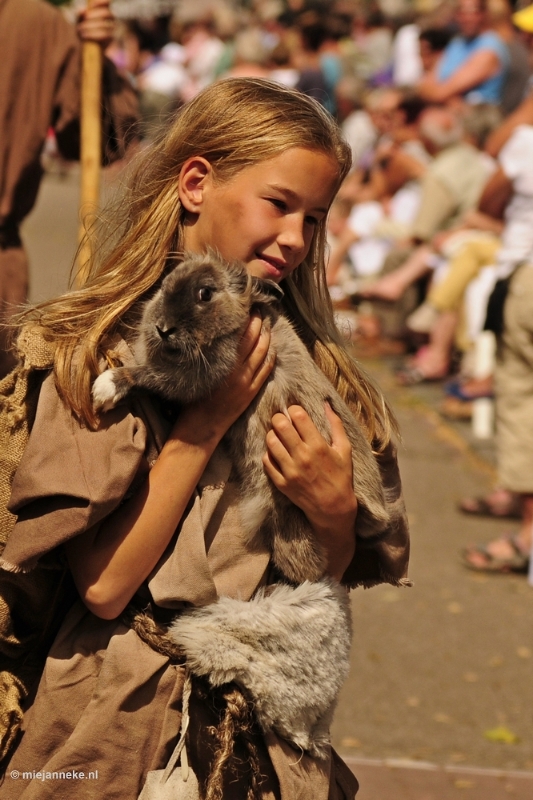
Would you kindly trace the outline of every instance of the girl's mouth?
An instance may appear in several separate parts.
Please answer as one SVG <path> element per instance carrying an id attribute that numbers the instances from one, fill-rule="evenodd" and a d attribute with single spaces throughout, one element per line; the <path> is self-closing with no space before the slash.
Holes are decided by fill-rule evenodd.
<path id="1" fill-rule="evenodd" d="M 279 260 L 271 258 L 260 253 L 255 254 L 259 260 L 266 266 L 267 270 L 272 277 L 280 278 L 284 275 L 287 270 L 287 264 Z"/>

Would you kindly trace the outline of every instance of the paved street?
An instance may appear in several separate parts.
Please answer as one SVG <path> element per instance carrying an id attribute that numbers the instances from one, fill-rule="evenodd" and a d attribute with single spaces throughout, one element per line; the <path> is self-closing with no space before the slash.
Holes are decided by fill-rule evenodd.
<path id="1" fill-rule="evenodd" d="M 349 765 L 358 777 L 361 787 L 356 800 L 532 800 L 533 773 L 503 771 L 451 766 L 444 768 L 422 762 L 411 763 L 407 765 L 396 761 L 374 761 L 359 759 L 346 759 Z"/>
<path id="2" fill-rule="evenodd" d="M 524 576 L 488 576 L 473 574 L 463 567 L 458 556 L 464 543 L 488 540 L 513 524 L 466 518 L 455 510 L 455 502 L 465 494 L 484 492 L 490 485 L 491 471 L 484 459 L 467 449 L 461 432 L 442 422 L 415 390 L 394 390 L 389 372 L 379 365 L 374 367 L 396 408 L 404 439 L 400 458 L 413 539 L 411 575 L 415 587 L 404 590 L 381 587 L 353 594 L 355 631 L 352 675 L 342 694 L 334 728 L 335 742 L 341 753 L 356 760 L 350 764 L 362 783 L 361 800 L 441 800 L 464 797 L 473 800 L 497 800 L 504 797 L 533 798 L 533 714 L 531 705 L 533 668 L 533 593 Z M 509 779 L 496 774 L 462 772 L 466 767 L 530 773 Z M 490 741 L 489 737 L 511 739 L 509 743 Z M 448 768 L 447 772 L 433 768 L 437 765 Z M 401 770 L 398 760 L 408 760 Z"/>
<path id="3" fill-rule="evenodd" d="M 29 254 L 30 264 L 30 300 L 37 302 L 57 295 L 68 289 L 69 277 L 77 246 L 79 228 L 78 217 L 79 194 L 78 175 L 78 165 L 73 165 L 65 177 L 55 173 L 46 176 L 42 183 L 37 204 L 33 212 L 25 221 L 22 227 L 22 237 Z M 111 180 L 105 177 L 103 183 L 102 196 Z"/>
<path id="4" fill-rule="evenodd" d="M 454 509 L 462 495 L 483 493 L 492 485 L 491 445 L 475 453 L 469 448 L 467 427 L 445 425 L 434 410 L 433 393 L 394 387 L 389 368 L 369 361 L 368 368 L 375 373 L 389 395 L 399 417 L 403 436 L 400 458 L 413 539 L 411 575 L 415 587 L 401 590 L 386 586 L 353 593 L 354 635 L 351 676 L 343 690 L 334 725 L 334 744 L 358 775 L 361 785 L 360 800 L 492 800 L 533 798 L 533 593 L 524 576 L 483 576 L 466 571 L 459 559 L 460 548 L 469 542 L 487 541 L 513 524 L 464 517 Z M 53 175 L 44 182 L 37 208 L 24 227 L 24 237 L 32 262 L 32 299 L 39 300 L 65 289 L 76 242 L 77 216 L 77 188 L 74 174 L 63 181 Z"/>

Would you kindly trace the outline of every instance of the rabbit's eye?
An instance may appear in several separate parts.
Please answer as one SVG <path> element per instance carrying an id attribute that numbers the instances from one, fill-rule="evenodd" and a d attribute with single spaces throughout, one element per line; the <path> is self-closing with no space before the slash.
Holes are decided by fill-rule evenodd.
<path id="1" fill-rule="evenodd" d="M 206 286 L 199 289 L 198 294 L 198 299 L 202 302 L 207 302 L 211 300 L 213 295 L 213 289 Z"/>

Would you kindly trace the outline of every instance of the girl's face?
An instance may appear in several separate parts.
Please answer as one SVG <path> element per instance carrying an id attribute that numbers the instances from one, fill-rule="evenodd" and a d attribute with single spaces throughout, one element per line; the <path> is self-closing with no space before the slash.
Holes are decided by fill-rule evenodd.
<path id="1" fill-rule="evenodd" d="M 325 216 L 336 190 L 338 178 L 338 165 L 334 158 L 322 152 L 301 148 L 291 148 L 280 155 L 244 169 L 226 183 L 215 183 L 212 165 L 201 156 L 189 159 L 182 168 L 179 181 L 180 200 L 188 213 L 184 231 L 185 249 L 195 252 L 203 252 L 209 247 L 217 249 L 226 260 L 242 260 L 252 276 L 279 282 L 295 270 L 307 256 L 316 227 Z"/>

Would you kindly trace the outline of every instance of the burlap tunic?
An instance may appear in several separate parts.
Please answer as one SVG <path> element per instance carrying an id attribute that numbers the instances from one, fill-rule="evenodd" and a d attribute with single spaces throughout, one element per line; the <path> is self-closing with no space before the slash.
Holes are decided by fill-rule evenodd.
<path id="1" fill-rule="evenodd" d="M 164 767 L 174 747 L 180 723 L 183 668 L 151 649 L 123 621 L 98 619 L 78 600 L 68 614 L 49 654 L 36 697 L 26 713 L 23 738 L 10 763 L 0 791 L 1 800 L 71 800 L 75 798 L 136 800 L 148 771 Z M 107 413 L 99 429 L 91 432 L 76 423 L 57 395 L 52 374 L 43 382 L 35 423 L 13 486 L 11 507 L 20 516 L 4 552 L 4 561 L 28 570 L 47 552 L 61 557 L 61 543 L 104 520 L 144 479 L 164 441 L 170 425 L 147 397 L 126 403 Z M 175 537 L 141 590 L 159 609 L 180 609 L 184 604 L 205 605 L 224 595 L 247 600 L 269 577 L 269 552 L 250 548 L 240 529 L 229 460 L 220 447 L 209 463 Z M 357 782 L 337 755 L 322 761 L 300 753 L 271 733 L 259 742 L 264 800 L 350 800 L 357 790 Z M 407 527 L 404 523 L 359 553 L 345 576 L 348 583 L 391 581 L 395 584 L 405 577 L 408 553 Z M 207 706 L 193 703 L 189 750 L 196 771 L 207 770 L 209 746 L 206 727 L 215 721 Z M 402 501 L 395 456 L 391 448 L 382 459 L 383 476 L 393 503 Z M 236 800 L 246 797 L 242 787 L 234 783 L 224 796 Z M 76 773 L 70 778 L 46 777 L 46 773 Z"/>

